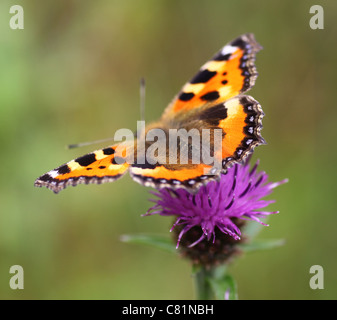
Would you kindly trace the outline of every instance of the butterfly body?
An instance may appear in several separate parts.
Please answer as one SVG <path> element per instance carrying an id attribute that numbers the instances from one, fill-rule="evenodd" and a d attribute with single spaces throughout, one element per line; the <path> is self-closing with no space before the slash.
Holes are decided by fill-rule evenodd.
<path id="1" fill-rule="evenodd" d="M 165 110 L 160 120 L 147 126 L 136 134 L 136 139 L 95 151 L 71 161 L 39 177 L 35 182 L 35 186 L 45 186 L 57 193 L 69 185 L 111 182 L 121 177 L 128 171 L 134 180 L 146 186 L 156 187 L 183 188 L 195 193 L 200 186 L 211 180 L 217 179 L 232 164 L 243 160 L 257 145 L 265 143 L 261 135 L 263 112 L 261 107 L 257 101 L 244 93 L 254 85 L 257 75 L 254 63 L 256 54 L 261 48 L 252 34 L 245 34 L 223 47 L 214 57 L 204 64 L 196 75 L 182 89 Z M 212 159 L 221 166 L 215 166 L 204 159 Z M 205 148 L 204 136 L 208 137 L 209 142 Z"/>

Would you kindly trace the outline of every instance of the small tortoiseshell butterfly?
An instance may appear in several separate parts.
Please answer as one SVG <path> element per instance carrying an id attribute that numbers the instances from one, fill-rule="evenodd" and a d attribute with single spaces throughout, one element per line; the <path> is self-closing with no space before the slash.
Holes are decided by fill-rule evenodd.
<path id="1" fill-rule="evenodd" d="M 254 63 L 256 53 L 262 48 L 254 39 L 253 34 L 244 34 L 223 47 L 211 60 L 204 64 L 192 80 L 183 86 L 182 90 L 168 106 L 159 121 L 147 126 L 143 134 L 137 133 L 137 139 L 133 143 L 126 141 L 82 156 L 44 174 L 35 181 L 35 186 L 40 187 L 44 186 L 57 193 L 69 185 L 96 183 L 97 184 L 114 181 L 122 176 L 128 171 L 134 180 L 144 185 L 158 188 L 167 187 L 175 189 L 184 188 L 192 192 L 197 191 L 201 185 L 211 180 L 219 179 L 221 173 L 225 173 L 227 168 L 234 163 L 242 161 L 257 145 L 265 143 L 260 133 L 262 125 L 263 112 L 258 102 L 253 97 L 242 94 L 252 88 L 258 75 Z M 133 159 L 137 159 L 138 146 L 144 137 L 151 129 L 160 129 L 167 133 L 172 129 L 196 129 L 200 131 L 204 129 L 221 130 L 222 134 L 222 142 L 220 152 L 215 152 L 213 147 L 213 156 L 221 160 L 221 169 L 215 172 L 212 166 L 204 162 L 196 163 L 167 162 L 165 157 L 153 164 L 148 157 L 144 163 L 126 161 L 129 155 L 133 153 Z M 146 152 L 153 145 L 154 141 L 145 141 L 144 146 Z M 189 150 L 193 148 L 192 142 L 188 139 L 185 146 Z"/>

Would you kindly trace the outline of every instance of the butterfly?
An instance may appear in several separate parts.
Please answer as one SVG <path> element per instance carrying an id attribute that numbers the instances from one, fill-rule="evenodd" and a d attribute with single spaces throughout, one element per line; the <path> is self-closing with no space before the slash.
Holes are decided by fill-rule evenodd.
<path id="1" fill-rule="evenodd" d="M 262 48 L 256 41 L 253 34 L 246 33 L 226 45 L 201 67 L 197 74 L 189 82 L 185 84 L 180 92 L 167 107 L 159 121 L 150 124 L 140 132 L 136 132 L 134 140 L 121 142 L 79 157 L 48 172 L 36 179 L 35 186 L 40 187 L 44 186 L 57 193 L 69 185 L 88 184 L 93 183 L 98 184 L 115 181 L 124 175 L 128 171 L 135 181 L 144 185 L 157 188 L 167 187 L 172 189 L 183 188 L 193 193 L 206 183 L 212 180 L 216 180 L 233 164 L 244 160 L 257 146 L 266 143 L 261 135 L 263 112 L 259 103 L 253 97 L 243 94 L 254 86 L 258 74 L 254 63 L 256 54 Z M 173 158 L 165 153 L 169 148 L 167 141 L 162 139 L 147 139 L 147 135 L 155 130 L 159 130 L 166 135 L 175 129 L 193 133 L 186 138 L 179 136 L 178 150 Z M 209 130 L 210 143 L 208 149 L 212 157 L 220 163 L 220 167 L 216 167 L 212 164 L 201 161 L 194 161 L 190 156 L 196 150 L 203 153 L 203 147 L 199 140 L 192 140 L 204 130 Z M 182 149 L 187 150 L 187 161 L 181 161 Z M 217 136 L 221 144 L 215 148 L 215 132 L 221 132 Z M 142 151 L 146 156 L 139 162 L 139 155 Z"/>

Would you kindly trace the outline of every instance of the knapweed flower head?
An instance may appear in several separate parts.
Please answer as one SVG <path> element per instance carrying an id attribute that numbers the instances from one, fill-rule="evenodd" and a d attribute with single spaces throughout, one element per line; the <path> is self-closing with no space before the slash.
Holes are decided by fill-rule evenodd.
<path id="1" fill-rule="evenodd" d="M 186 246 L 184 239 L 188 237 L 187 247 L 191 248 L 197 246 L 201 248 L 205 246 L 205 241 L 209 243 L 205 249 L 208 253 L 213 250 L 211 245 L 218 246 L 222 244 L 218 241 L 223 242 L 222 251 L 231 252 L 228 244 L 232 244 L 241 240 L 242 236 L 241 228 L 244 224 L 246 220 L 252 220 L 264 225 L 267 225 L 260 219 L 271 214 L 277 213 L 277 211 L 271 212 L 262 210 L 275 200 L 264 200 L 263 198 L 271 193 L 273 189 L 286 181 L 286 180 L 274 183 L 268 181 L 268 175 L 264 172 L 257 172 L 258 162 L 250 169 L 249 163 L 243 164 L 236 164 L 228 170 L 226 174 L 222 174 L 219 181 L 212 181 L 199 189 L 198 193 L 192 194 L 183 189 L 174 190 L 166 188 L 152 193 L 158 197 L 154 200 L 155 204 L 148 212 L 148 215 L 155 214 L 159 214 L 163 216 L 174 216 L 176 219 L 171 230 L 179 230 L 177 237 L 177 249 L 182 242 Z M 191 241 L 189 235 L 192 235 L 193 242 Z"/>

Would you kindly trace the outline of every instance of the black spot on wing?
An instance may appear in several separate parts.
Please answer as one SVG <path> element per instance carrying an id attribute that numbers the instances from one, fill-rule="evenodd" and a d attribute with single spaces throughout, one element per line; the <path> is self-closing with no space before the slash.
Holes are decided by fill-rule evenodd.
<path id="1" fill-rule="evenodd" d="M 245 49 L 247 45 L 247 42 L 242 39 L 243 38 L 239 38 L 235 40 L 230 43 L 230 45 L 234 47 L 238 47 L 242 49 Z"/>
<path id="2" fill-rule="evenodd" d="M 226 61 L 230 58 L 231 54 L 222 54 L 221 50 L 220 52 L 216 54 L 213 58 L 214 61 Z"/>
<path id="3" fill-rule="evenodd" d="M 90 153 L 90 154 L 85 155 L 74 160 L 82 166 L 87 166 L 91 164 L 96 161 L 96 158 L 94 153 Z"/>
<path id="4" fill-rule="evenodd" d="M 220 96 L 218 91 L 212 91 L 210 92 L 209 92 L 202 96 L 200 98 L 205 101 L 212 101 L 218 99 Z"/>
<path id="5" fill-rule="evenodd" d="M 186 93 L 184 92 L 179 95 L 179 100 L 184 101 L 188 101 L 190 100 L 195 96 L 194 93 Z"/>
<path id="6" fill-rule="evenodd" d="M 190 82 L 191 84 L 204 83 L 208 82 L 210 79 L 214 77 L 217 73 L 216 71 L 210 71 L 206 69 L 204 70 L 199 72 Z"/>
<path id="7" fill-rule="evenodd" d="M 58 174 L 63 174 L 70 173 L 71 171 L 69 167 L 67 166 L 69 165 L 64 165 L 58 168 Z"/>
<path id="8" fill-rule="evenodd" d="M 47 173 L 43 175 L 36 180 L 40 180 L 43 181 L 48 181 L 52 180 L 52 177 Z"/>
<path id="9" fill-rule="evenodd" d="M 110 155 L 115 153 L 115 150 L 113 148 L 109 147 L 104 149 L 103 150 L 103 154 L 106 155 Z"/>

